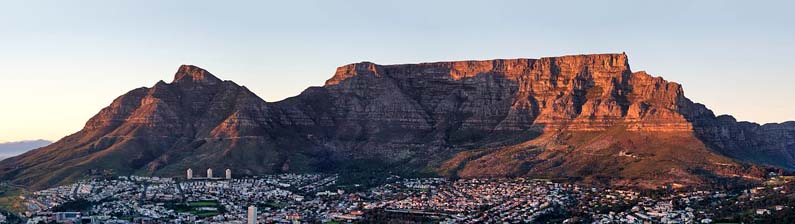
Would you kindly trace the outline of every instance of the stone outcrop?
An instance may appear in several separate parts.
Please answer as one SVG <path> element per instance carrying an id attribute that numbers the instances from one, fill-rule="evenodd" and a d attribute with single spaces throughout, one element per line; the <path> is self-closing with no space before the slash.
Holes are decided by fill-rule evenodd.
<path id="1" fill-rule="evenodd" d="M 49 146 L 0 162 L 0 174 L 4 179 L 37 188 L 96 174 L 147 173 L 161 175 L 180 175 L 185 168 L 231 168 L 243 174 L 332 171 L 361 162 L 398 172 L 427 172 L 455 176 L 552 176 L 615 184 L 654 186 L 661 184 L 695 185 L 713 181 L 717 178 L 760 178 L 765 169 L 745 164 L 749 162 L 795 169 L 795 123 L 760 125 L 737 121 L 727 116 L 715 116 L 705 107 L 685 98 L 681 85 L 641 72 L 632 72 L 626 54 L 595 54 L 529 59 L 442 62 L 398 65 L 381 65 L 365 62 L 341 66 L 323 87 L 310 87 L 299 95 L 277 102 L 265 102 L 247 89 L 230 81 L 224 81 L 196 66 L 181 66 L 170 83 L 161 81 L 149 88 L 139 88 L 119 97 L 87 122 L 84 129 Z"/>

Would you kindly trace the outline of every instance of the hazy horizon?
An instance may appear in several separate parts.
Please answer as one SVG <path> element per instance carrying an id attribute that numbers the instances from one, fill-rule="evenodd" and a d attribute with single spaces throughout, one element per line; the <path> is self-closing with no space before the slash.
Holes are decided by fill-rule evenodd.
<path id="1" fill-rule="evenodd" d="M 209 1 L 140 1 L 117 2 L 91 1 L 81 4 L 39 2 L 0 2 L 0 22 L 5 42 L 0 42 L 0 106 L 0 142 L 40 139 L 55 140 L 80 130 L 86 121 L 115 98 L 135 88 L 153 86 L 159 79 L 169 82 L 180 64 L 192 64 L 206 69 L 222 79 L 244 85 L 270 103 L 296 95 L 309 86 L 320 86 L 341 65 L 363 61 L 386 64 L 506 58 L 534 58 L 578 54 L 626 52 L 633 71 L 645 71 L 683 85 L 687 98 L 705 105 L 717 114 L 729 114 L 740 120 L 765 123 L 795 120 L 795 104 L 788 103 L 795 97 L 795 75 L 788 66 L 795 57 L 795 31 L 785 27 L 793 27 L 795 18 L 789 11 L 795 3 L 783 1 L 752 2 L 732 1 L 683 1 L 644 3 L 629 1 L 558 3 L 533 3 L 516 1 L 484 2 L 441 1 L 437 2 L 407 1 L 372 3 L 366 1 L 336 2 L 323 1 L 214 3 Z"/>

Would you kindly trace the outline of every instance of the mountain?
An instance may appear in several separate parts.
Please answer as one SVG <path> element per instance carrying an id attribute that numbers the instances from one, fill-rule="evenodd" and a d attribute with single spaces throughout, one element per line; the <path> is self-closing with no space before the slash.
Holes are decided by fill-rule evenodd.
<path id="1" fill-rule="evenodd" d="M 40 140 L 31 140 L 11 142 L 0 143 L 0 160 L 10 157 L 18 155 L 30 150 L 48 145 L 52 143 L 51 141 L 39 139 Z"/>
<path id="2" fill-rule="evenodd" d="M 737 121 L 729 116 L 716 116 L 704 106 L 685 98 L 681 85 L 642 72 L 632 72 L 626 54 L 597 54 L 528 59 L 507 59 L 392 65 L 381 65 L 365 62 L 341 66 L 323 87 L 310 87 L 297 96 L 277 102 L 266 102 L 244 87 L 218 78 L 203 69 L 188 65 L 181 66 L 170 83 L 161 81 L 149 88 L 138 88 L 119 97 L 87 122 L 83 129 L 52 144 L 0 162 L 0 177 L 16 184 L 39 188 L 70 181 L 87 175 L 107 173 L 181 176 L 185 169 L 228 168 L 241 175 L 288 172 L 339 172 L 347 170 L 381 170 L 465 177 L 518 176 L 566 177 L 585 182 L 646 187 L 702 185 L 729 179 L 758 180 L 774 167 L 795 170 L 795 122 L 762 125 Z"/>

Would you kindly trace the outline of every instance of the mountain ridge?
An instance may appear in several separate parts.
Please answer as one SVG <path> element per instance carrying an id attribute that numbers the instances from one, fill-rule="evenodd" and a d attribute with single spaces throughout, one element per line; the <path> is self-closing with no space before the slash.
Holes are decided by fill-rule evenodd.
<path id="1" fill-rule="evenodd" d="M 20 154 L 30 150 L 34 149 L 48 145 L 52 143 L 52 141 L 41 139 L 31 140 L 12 141 L 4 142 L 0 143 L 0 160 Z"/>
<path id="2" fill-rule="evenodd" d="M 206 70 L 190 65 L 180 66 L 171 83 L 161 81 L 152 86 L 135 89 L 119 97 L 87 122 L 84 129 L 49 146 L 0 162 L 0 177 L 14 183 L 38 188 L 69 181 L 87 174 L 113 173 L 118 174 L 135 173 L 174 176 L 181 175 L 186 168 L 230 168 L 243 175 L 286 172 L 313 172 L 332 171 L 364 161 L 387 169 L 465 177 L 538 175 L 581 179 L 592 182 L 650 187 L 672 184 L 688 186 L 735 178 L 761 179 L 770 165 L 788 169 L 795 168 L 795 123 L 764 125 L 739 122 L 727 116 L 716 116 L 707 108 L 686 98 L 681 85 L 641 71 L 631 71 L 626 53 L 516 59 L 477 60 L 388 65 L 363 62 L 340 66 L 324 86 L 309 87 L 297 96 L 274 102 L 266 102 L 244 87 L 218 78 Z"/>

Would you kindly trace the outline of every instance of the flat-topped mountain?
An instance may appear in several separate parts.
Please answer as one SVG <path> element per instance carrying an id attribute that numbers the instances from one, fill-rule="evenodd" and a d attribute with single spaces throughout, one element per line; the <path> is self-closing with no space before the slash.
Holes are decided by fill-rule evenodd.
<path id="1" fill-rule="evenodd" d="M 590 182 L 649 187 L 668 185 L 697 185 L 729 178 L 760 179 L 768 170 L 765 165 L 795 170 L 795 122 L 762 125 L 737 121 L 726 115 L 716 117 L 709 109 L 686 98 L 680 85 L 642 72 L 632 72 L 626 54 L 597 54 L 528 59 L 508 59 L 392 65 L 381 65 L 365 62 L 341 66 L 323 87 L 310 87 L 299 95 L 277 102 L 266 102 L 247 89 L 230 81 L 223 81 L 201 68 L 187 65 L 181 66 L 170 83 L 161 81 L 149 88 L 138 88 L 119 97 L 87 122 L 83 129 L 50 145 L 0 162 L 0 176 L 17 184 L 39 188 L 97 173 L 180 175 L 188 168 L 230 168 L 241 174 L 258 174 L 288 172 L 331 172 L 352 167 L 464 177 L 519 176 L 565 177 Z"/>

